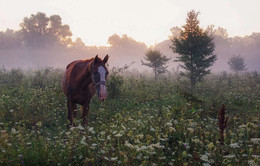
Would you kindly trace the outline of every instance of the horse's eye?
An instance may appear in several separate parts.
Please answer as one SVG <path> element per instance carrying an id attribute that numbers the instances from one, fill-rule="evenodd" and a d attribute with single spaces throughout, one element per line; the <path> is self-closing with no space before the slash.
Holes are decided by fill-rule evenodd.
<path id="1" fill-rule="evenodd" d="M 100 78 L 99 77 L 99 73 L 98 72 L 94 72 L 94 78 L 95 82 L 99 82 Z"/>
<path id="2" fill-rule="evenodd" d="M 95 73 L 94 71 L 94 76 L 98 76 L 99 73 L 96 71 Z"/>

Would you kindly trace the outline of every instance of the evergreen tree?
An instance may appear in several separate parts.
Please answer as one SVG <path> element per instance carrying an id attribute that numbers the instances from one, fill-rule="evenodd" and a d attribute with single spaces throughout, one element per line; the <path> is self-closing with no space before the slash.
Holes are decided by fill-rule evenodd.
<path id="1" fill-rule="evenodd" d="M 142 61 L 141 61 L 143 66 L 144 65 L 145 65 L 152 68 L 154 72 L 155 76 L 155 79 L 157 79 L 159 74 L 164 73 L 167 71 L 167 66 L 165 66 L 166 64 L 170 59 L 171 58 L 168 58 L 160 53 L 159 51 L 155 50 L 148 50 L 146 54 L 145 55 L 144 59 L 149 62 L 145 63 Z"/>
<path id="2" fill-rule="evenodd" d="M 204 30 L 199 27 L 199 21 L 197 18 L 199 13 L 193 10 L 188 12 L 187 16 L 186 23 L 182 28 L 179 38 L 176 37 L 172 39 L 172 47 L 173 52 L 179 54 L 176 61 L 181 62 L 180 66 L 187 71 L 180 74 L 187 77 L 190 79 L 191 88 L 194 88 L 196 83 L 199 81 L 201 81 L 204 76 L 210 73 L 209 67 L 216 61 L 216 57 L 213 53 L 215 46 L 213 42 L 213 38 L 210 37 Z"/>

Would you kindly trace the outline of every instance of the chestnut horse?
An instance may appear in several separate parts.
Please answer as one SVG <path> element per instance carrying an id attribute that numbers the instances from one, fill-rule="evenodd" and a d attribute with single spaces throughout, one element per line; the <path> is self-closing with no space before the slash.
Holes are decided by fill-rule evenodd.
<path id="1" fill-rule="evenodd" d="M 88 124 L 88 118 L 89 104 L 92 98 L 96 92 L 100 101 L 103 101 L 107 97 L 106 84 L 107 79 L 108 71 L 105 64 L 106 64 L 108 60 L 108 56 L 107 54 L 103 60 L 96 55 L 96 57 L 91 59 L 74 61 L 66 67 L 66 71 L 64 75 L 62 85 L 63 91 L 67 98 L 68 116 L 68 120 L 70 121 L 70 125 L 73 125 L 73 118 L 76 118 L 77 114 L 77 108 L 76 104 L 82 105 L 82 110 L 83 126 Z"/>

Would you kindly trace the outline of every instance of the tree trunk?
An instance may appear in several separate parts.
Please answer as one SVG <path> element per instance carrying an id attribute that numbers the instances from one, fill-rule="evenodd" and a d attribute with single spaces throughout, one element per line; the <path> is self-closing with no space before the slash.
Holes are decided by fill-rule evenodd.
<path id="1" fill-rule="evenodd" d="M 157 80 L 157 75 L 158 77 L 156 66 L 154 69 L 155 76 L 155 80 Z"/>
<path id="2" fill-rule="evenodd" d="M 190 78 L 191 86 L 191 90 L 192 92 L 195 87 L 194 73 L 193 64 L 193 57 L 191 52 L 190 51 L 191 60 L 190 58 L 191 68 L 191 73 Z"/>

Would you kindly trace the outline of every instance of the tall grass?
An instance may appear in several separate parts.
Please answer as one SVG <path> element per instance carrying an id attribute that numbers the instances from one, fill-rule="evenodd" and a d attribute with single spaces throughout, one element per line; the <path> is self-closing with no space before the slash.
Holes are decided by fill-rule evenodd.
<path id="1" fill-rule="evenodd" d="M 210 76 L 200 83 L 192 93 L 188 90 L 188 82 L 175 77 L 168 78 L 164 77 L 155 82 L 152 78 L 141 77 L 126 77 L 116 73 L 110 75 L 108 82 L 113 95 L 103 102 L 99 102 L 96 96 L 91 100 L 89 126 L 85 128 L 81 126 L 80 117 L 76 121 L 76 126 L 67 130 L 67 116 L 66 99 L 61 90 L 61 82 L 63 71 L 58 69 L 48 68 L 34 71 L 24 71 L 17 69 L 9 71 L 1 68 L 0 73 L 0 165 L 255 165 L 260 164 L 260 121 L 259 117 L 260 95 L 260 76 L 256 73 L 248 73 L 238 76 L 223 74 Z M 230 117 L 224 133 L 224 142 L 221 146 L 217 115 L 223 103 L 227 107 L 226 113 Z"/>

